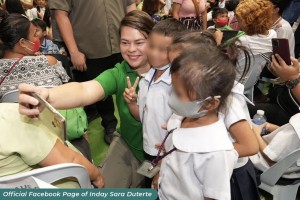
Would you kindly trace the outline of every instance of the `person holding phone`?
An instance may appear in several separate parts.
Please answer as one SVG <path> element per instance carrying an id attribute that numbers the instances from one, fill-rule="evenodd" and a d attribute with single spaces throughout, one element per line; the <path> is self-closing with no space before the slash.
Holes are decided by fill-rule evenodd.
<path id="1" fill-rule="evenodd" d="M 291 1 L 292 0 L 271 0 L 274 6 L 273 11 L 273 24 L 272 29 L 276 31 L 278 39 L 279 38 L 284 38 L 288 39 L 289 48 L 290 54 L 291 56 L 295 57 L 294 51 L 295 45 L 295 38 L 294 33 L 290 24 L 290 23 L 281 17 L 283 12 L 289 5 Z"/>
<path id="2" fill-rule="evenodd" d="M 270 99 L 270 101 L 265 103 L 256 103 L 254 107 L 248 104 L 251 116 L 258 110 L 264 110 L 268 122 L 279 125 L 283 125 L 289 122 L 289 119 L 295 114 L 299 113 L 300 105 L 300 74 L 299 76 L 300 68 L 300 64 L 298 60 L 294 58 L 291 58 L 291 65 L 286 64 L 284 60 L 277 54 L 272 56 L 272 62 L 270 66 L 270 71 L 280 79 L 284 84 L 275 87 L 269 92 L 268 96 Z"/>

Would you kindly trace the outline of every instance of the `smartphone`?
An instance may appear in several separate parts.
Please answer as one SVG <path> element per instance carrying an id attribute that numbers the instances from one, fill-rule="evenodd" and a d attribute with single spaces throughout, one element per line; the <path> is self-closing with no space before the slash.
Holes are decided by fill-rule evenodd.
<path id="1" fill-rule="evenodd" d="M 273 38 L 272 41 L 273 55 L 277 54 L 284 60 L 287 65 L 291 65 L 290 52 L 289 46 L 288 39 L 282 38 Z"/>
<path id="2" fill-rule="evenodd" d="M 41 105 L 44 107 L 43 111 L 39 114 L 39 118 L 42 122 L 50 131 L 58 136 L 63 142 L 66 141 L 67 137 L 66 131 L 67 129 L 66 125 L 66 121 L 65 119 L 55 108 L 39 95 L 35 93 L 30 94 L 39 101 L 39 105 Z"/>
<path id="3" fill-rule="evenodd" d="M 222 44 L 231 39 L 236 37 L 238 33 L 238 31 L 234 30 L 221 30 L 223 33 Z"/>

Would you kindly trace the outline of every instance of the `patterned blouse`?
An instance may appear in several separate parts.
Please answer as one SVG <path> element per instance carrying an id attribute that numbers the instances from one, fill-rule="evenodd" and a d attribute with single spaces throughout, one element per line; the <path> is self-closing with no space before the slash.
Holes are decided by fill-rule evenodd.
<path id="1" fill-rule="evenodd" d="M 47 58 L 44 56 L 24 56 L 5 79 L 4 81 L 0 86 L 0 98 L 5 94 L 13 90 L 17 90 L 20 83 L 24 83 L 33 84 L 37 86 L 57 86 L 69 81 L 70 79 L 62 65 L 61 62 L 58 62 L 54 65 L 50 65 Z M 0 80 L 2 80 L 8 72 L 13 65 L 18 59 L 0 59 Z"/>

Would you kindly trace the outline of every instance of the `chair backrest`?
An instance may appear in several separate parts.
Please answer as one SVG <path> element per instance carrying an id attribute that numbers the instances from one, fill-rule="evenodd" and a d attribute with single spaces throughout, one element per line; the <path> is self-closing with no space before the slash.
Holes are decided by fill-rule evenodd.
<path id="1" fill-rule="evenodd" d="M 30 180 L 30 177 L 34 177 L 40 180 L 50 184 L 59 180 L 66 178 L 72 177 L 76 178 L 81 188 L 94 188 L 91 184 L 89 176 L 86 170 L 83 166 L 76 164 L 70 163 L 66 163 L 64 164 L 60 164 L 47 167 L 45 167 L 22 173 L 7 176 L 1 177 L 0 178 L 0 186 L 4 185 L 8 187 L 10 186 L 14 188 L 19 185 L 19 187 L 29 186 L 30 187 L 34 187 L 34 184 L 32 184 L 32 180 Z"/>
<path id="2" fill-rule="evenodd" d="M 254 86 L 259 79 L 259 77 L 263 69 L 266 65 L 267 64 L 267 60 L 260 54 L 250 55 L 250 67 L 248 72 L 245 77 L 242 78 L 239 82 L 245 86 L 244 93 L 252 102 L 253 100 L 253 94 Z M 244 56 L 241 56 L 238 61 L 237 71 L 238 71 L 237 75 L 236 80 L 239 80 L 241 78 L 242 72 L 243 72 L 246 60 Z M 269 57 L 273 53 L 269 52 L 268 53 L 264 53 L 264 55 Z"/>
<path id="3" fill-rule="evenodd" d="M 18 103 L 19 90 L 14 90 L 9 92 L 8 92 L 3 95 L 0 101 L 2 103 Z"/>
<path id="4" fill-rule="evenodd" d="M 274 186 L 282 175 L 294 164 L 300 159 L 300 149 L 297 149 L 291 153 L 286 157 L 278 162 L 272 166 L 267 170 L 261 174 L 260 178 L 262 182 L 269 185 L 270 186 Z M 300 166 L 299 169 L 300 171 Z"/>
<path id="5" fill-rule="evenodd" d="M 5 93 L 0 100 L 0 103 L 18 103 L 19 90 L 12 90 L 12 91 Z M 48 88 L 53 88 L 53 86 L 43 86 L 41 87 Z"/>

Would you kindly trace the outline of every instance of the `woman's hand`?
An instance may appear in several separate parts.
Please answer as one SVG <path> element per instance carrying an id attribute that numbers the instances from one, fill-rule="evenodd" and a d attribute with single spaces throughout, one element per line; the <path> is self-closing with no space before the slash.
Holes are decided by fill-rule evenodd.
<path id="1" fill-rule="evenodd" d="M 124 89 L 126 90 L 124 91 L 123 95 L 125 100 L 127 104 L 136 103 L 137 99 L 136 89 L 139 82 L 139 77 L 137 77 L 135 81 L 133 86 L 131 85 L 130 78 L 128 77 L 126 77 L 128 87 Z"/>
<path id="2" fill-rule="evenodd" d="M 103 188 L 104 186 L 104 178 L 99 172 L 99 174 L 95 180 L 91 182 L 94 183 L 92 184 L 98 188 Z"/>
<path id="3" fill-rule="evenodd" d="M 25 85 L 24 83 L 19 85 L 19 93 L 20 91 L 19 98 L 19 112 L 24 115 L 26 115 L 30 117 L 37 117 L 39 114 L 43 109 L 43 108 L 40 104 L 39 106 L 39 101 L 35 98 L 31 96 L 31 93 L 36 93 L 42 97 L 43 99 L 47 100 L 49 96 L 49 92 L 47 88 L 37 87 L 32 85 L 26 84 Z"/>
<path id="4" fill-rule="evenodd" d="M 272 72 L 279 77 L 283 81 L 295 80 L 296 79 L 299 77 L 300 67 L 299 60 L 298 62 L 295 58 L 291 58 L 292 65 L 287 65 L 283 59 L 277 54 L 274 56 L 273 54 L 272 58 L 272 62 L 270 67 Z"/>

